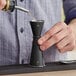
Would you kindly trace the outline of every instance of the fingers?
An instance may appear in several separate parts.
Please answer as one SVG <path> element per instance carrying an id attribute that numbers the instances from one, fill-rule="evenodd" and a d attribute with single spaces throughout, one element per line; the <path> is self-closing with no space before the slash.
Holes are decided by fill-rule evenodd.
<path id="1" fill-rule="evenodd" d="M 53 35 L 53 36 L 43 43 L 40 47 L 42 50 L 45 50 L 57 43 L 61 40 L 68 35 L 68 33 L 67 28 L 63 30 L 62 30 L 58 33 Z"/>
<path id="2" fill-rule="evenodd" d="M 60 52 L 70 51 L 74 49 L 75 45 L 75 41 L 73 33 L 70 31 L 69 30 L 69 35 L 62 40 L 56 44 L 56 45 Z"/>
<path id="3" fill-rule="evenodd" d="M 58 23 L 54 25 L 56 26 L 54 26 L 48 31 L 44 34 L 45 35 L 41 37 L 38 41 L 39 44 L 41 45 L 42 44 L 51 37 L 55 34 L 63 29 L 65 27 L 62 25 L 66 25 L 64 23 L 60 22 Z"/>
<path id="4" fill-rule="evenodd" d="M 73 50 L 75 43 L 74 39 L 72 37 L 68 36 L 62 40 L 58 43 L 56 45 L 60 52 L 63 52 Z"/>
<path id="5" fill-rule="evenodd" d="M 66 52 L 64 51 L 68 50 L 66 51 L 71 50 L 74 48 L 75 42 L 75 38 L 73 33 L 72 32 L 71 28 L 64 23 L 61 22 L 61 23 L 54 24 L 56 25 L 54 26 L 48 31 L 43 35 L 45 36 L 42 36 L 38 41 L 39 46 L 40 44 L 40 48 L 43 52 L 44 51 L 50 47 L 54 45 L 58 46 L 57 47 L 60 51 L 61 52 Z"/>
<path id="6" fill-rule="evenodd" d="M 70 43 L 61 49 L 60 50 L 61 53 L 63 53 L 67 51 L 72 51 L 73 50 L 75 46 L 75 42 L 72 42 Z"/>
<path id="7" fill-rule="evenodd" d="M 67 33 L 67 28 L 66 24 L 62 23 L 64 22 L 60 22 L 56 24 L 54 25 L 56 26 L 54 26 L 48 31 L 44 34 L 45 35 L 41 37 L 38 41 L 38 42 L 40 46 L 41 50 L 46 50 L 47 49 L 58 42 L 66 36 L 67 36 L 68 32 Z"/>
<path id="8" fill-rule="evenodd" d="M 62 49 L 64 47 L 72 41 L 72 38 L 68 38 L 71 36 L 67 37 L 69 36 L 66 37 L 62 40 L 56 44 L 56 45 L 58 49 Z"/>

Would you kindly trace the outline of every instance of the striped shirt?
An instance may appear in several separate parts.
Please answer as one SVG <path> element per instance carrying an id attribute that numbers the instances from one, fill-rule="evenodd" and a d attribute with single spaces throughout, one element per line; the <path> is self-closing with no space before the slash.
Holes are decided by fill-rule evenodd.
<path id="1" fill-rule="evenodd" d="M 30 62 L 31 49 L 32 47 L 33 36 L 29 22 L 31 19 L 32 21 L 32 17 L 31 17 L 27 14 L 21 11 L 17 10 L 15 10 L 15 11 L 11 13 L 12 12 L 6 11 L 8 12 L 0 11 L 0 65 L 4 65 L 19 64 L 23 64 L 21 63 L 25 64 Z M 61 14 L 62 0 L 25 0 L 21 2 L 20 0 L 15 0 L 17 5 L 18 5 L 27 9 L 30 10 L 30 11 L 35 18 L 39 20 L 43 20 L 45 21 L 44 26 L 42 31 L 42 35 L 50 28 L 55 24 L 60 21 L 61 21 Z M 59 53 L 56 47 L 54 46 L 50 47 L 47 51 L 46 50 L 43 54 L 45 61 L 45 62 L 58 61 L 62 60 L 67 59 L 67 53 Z M 76 2 L 75 0 L 68 0 L 68 4 L 72 1 L 75 1 Z M 65 4 L 63 5 L 66 5 L 67 4 L 66 0 L 65 0 Z M 67 8 L 66 10 L 68 10 Z"/>

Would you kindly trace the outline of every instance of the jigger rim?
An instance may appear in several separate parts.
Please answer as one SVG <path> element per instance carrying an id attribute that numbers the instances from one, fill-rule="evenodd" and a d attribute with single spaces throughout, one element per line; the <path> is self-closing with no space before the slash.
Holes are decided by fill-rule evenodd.
<path id="1" fill-rule="evenodd" d="M 32 20 L 29 22 L 44 22 L 44 20 Z"/>

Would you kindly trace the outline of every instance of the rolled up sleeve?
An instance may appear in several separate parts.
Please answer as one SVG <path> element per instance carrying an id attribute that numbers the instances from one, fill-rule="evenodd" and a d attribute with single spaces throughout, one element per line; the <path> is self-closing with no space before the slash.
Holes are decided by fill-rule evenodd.
<path id="1" fill-rule="evenodd" d="M 76 0 L 63 0 L 63 2 L 64 12 L 66 17 L 65 18 L 65 22 L 68 24 L 72 19 L 76 18 Z"/>

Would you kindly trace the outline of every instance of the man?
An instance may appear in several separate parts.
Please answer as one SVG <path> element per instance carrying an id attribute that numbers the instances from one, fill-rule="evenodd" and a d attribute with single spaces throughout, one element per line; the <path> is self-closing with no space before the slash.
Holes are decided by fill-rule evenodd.
<path id="1" fill-rule="evenodd" d="M 45 20 L 45 23 L 42 32 L 42 36 L 38 41 L 38 45 L 39 43 L 40 49 L 45 52 L 43 52 L 44 56 L 46 62 L 56 61 L 65 60 L 67 57 L 67 52 L 73 50 L 76 44 L 75 45 L 76 30 L 75 32 L 76 22 L 76 18 L 75 20 L 76 14 L 76 0 L 15 0 L 17 5 L 18 5 L 27 9 L 31 11 L 32 14 L 36 19 L 41 20 Z M 28 15 L 23 12 L 19 11 L 15 11 L 12 13 L 8 11 L 7 12 L 3 11 L 0 11 L 0 65 L 4 65 L 19 64 L 25 64 L 30 62 L 31 49 L 32 45 L 32 33 L 31 28 L 29 22 L 29 21 L 33 19 Z M 61 7 L 63 2 L 64 4 L 64 9 L 66 17 L 66 23 L 62 22 L 61 21 Z M 0 0 L 0 9 L 2 9 L 4 8 L 6 4 L 6 0 Z"/>

